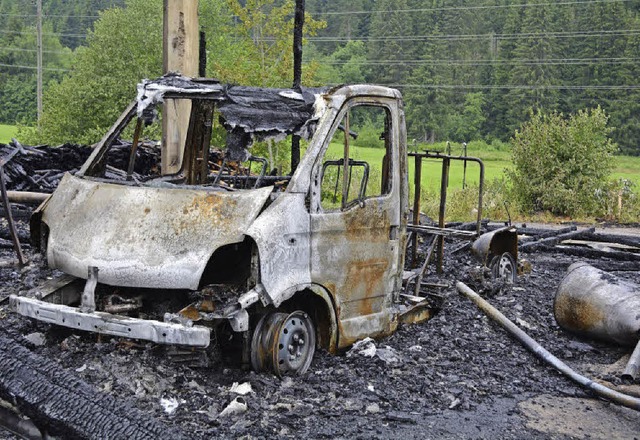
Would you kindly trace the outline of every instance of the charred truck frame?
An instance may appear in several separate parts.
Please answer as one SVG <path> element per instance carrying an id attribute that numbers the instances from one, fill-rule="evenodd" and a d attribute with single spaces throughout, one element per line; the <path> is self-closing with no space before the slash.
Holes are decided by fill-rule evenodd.
<path id="1" fill-rule="evenodd" d="M 242 359 L 256 370 L 270 370 L 279 375 L 303 373 L 310 365 L 316 346 L 335 352 L 367 336 L 376 337 L 392 333 L 400 322 L 417 322 L 431 317 L 434 301 L 420 293 L 424 267 L 405 273 L 404 265 L 408 239 L 409 195 L 405 124 L 401 95 L 397 90 L 367 84 L 325 89 L 282 90 L 226 86 L 215 81 L 170 75 L 138 85 L 138 97 L 94 149 L 89 159 L 75 175 L 66 174 L 56 191 L 32 216 L 32 236 L 52 267 L 69 275 L 65 280 L 26 295 L 12 295 L 11 302 L 18 314 L 76 329 L 187 347 L 206 348 L 217 332 L 228 331 L 241 348 Z M 192 108 L 181 168 L 177 174 L 163 175 L 156 171 L 142 175 L 136 161 L 143 128 L 156 118 L 155 107 L 166 98 L 189 100 Z M 298 135 L 309 140 L 304 157 L 291 177 L 267 171 L 267 160 L 250 154 L 248 149 L 254 141 Z M 379 174 L 373 173 L 368 163 L 354 156 L 351 145 L 362 108 L 372 109 L 384 155 Z M 189 300 L 174 310 L 164 310 L 156 320 L 142 311 L 160 295 L 177 295 L 188 291 Z M 119 170 L 110 164 L 110 146 L 125 134 L 133 137 L 128 167 Z M 445 228 L 422 230 L 414 224 L 413 231 L 446 236 Z M 342 144 L 337 158 L 329 155 L 331 141 Z M 225 134 L 224 153 L 213 148 Z M 469 232 L 465 237 L 475 239 L 478 232 Z"/>

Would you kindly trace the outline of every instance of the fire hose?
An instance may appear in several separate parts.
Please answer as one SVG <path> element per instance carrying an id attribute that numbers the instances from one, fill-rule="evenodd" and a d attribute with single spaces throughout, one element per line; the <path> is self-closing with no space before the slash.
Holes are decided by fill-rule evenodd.
<path id="1" fill-rule="evenodd" d="M 456 285 L 457 290 L 473 302 L 489 317 L 498 323 L 529 350 L 542 360 L 550 365 L 572 380 L 589 389 L 599 396 L 632 409 L 640 410 L 640 399 L 618 392 L 593 381 L 590 379 L 576 372 L 570 367 L 548 351 L 506 317 L 502 313 L 481 297 L 474 291 L 462 282 L 458 282 Z"/>

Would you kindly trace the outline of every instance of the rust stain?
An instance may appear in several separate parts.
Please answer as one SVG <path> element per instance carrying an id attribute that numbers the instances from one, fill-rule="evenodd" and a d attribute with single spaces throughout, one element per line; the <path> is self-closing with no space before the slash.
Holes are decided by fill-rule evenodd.
<path id="1" fill-rule="evenodd" d="M 148 207 L 147 206 L 144 210 L 144 214 L 146 215 L 150 213 L 151 209 Z"/>
<path id="2" fill-rule="evenodd" d="M 417 308 L 419 309 L 409 311 L 409 312 L 404 314 L 400 316 L 400 321 L 404 324 L 415 324 L 423 322 L 432 318 L 433 316 L 433 310 L 429 308 Z"/>
<path id="3" fill-rule="evenodd" d="M 368 210 L 365 216 L 358 210 L 348 212 L 345 216 L 345 226 L 346 238 L 350 241 L 357 241 L 366 240 L 375 242 L 388 241 L 388 233 L 390 226 L 390 221 L 388 216 L 388 212 L 380 207 L 377 209 Z"/>
<path id="4" fill-rule="evenodd" d="M 366 260 L 350 262 L 347 267 L 347 274 L 343 290 L 340 294 L 344 301 L 351 301 L 384 294 L 384 276 L 388 268 L 390 263 L 388 259 L 372 258 Z"/>
<path id="5" fill-rule="evenodd" d="M 218 218 L 222 219 L 227 218 L 234 212 L 237 205 L 237 200 L 234 198 L 224 198 L 214 194 L 209 194 L 205 196 L 198 195 L 194 198 L 190 206 L 184 208 L 191 212 L 197 212 L 207 218 Z"/>
<path id="6" fill-rule="evenodd" d="M 589 302 L 578 298 L 574 298 L 568 295 L 561 295 L 556 298 L 555 309 L 555 315 L 559 324 L 571 330 L 578 331 L 588 331 L 602 323 L 605 318 L 604 313 L 600 309 Z"/>
<path id="7" fill-rule="evenodd" d="M 223 197 L 213 194 L 200 194 L 193 197 L 190 203 L 182 207 L 182 215 L 173 219 L 173 225 L 176 235 L 181 235 L 184 233 L 190 233 L 194 227 L 214 227 L 221 230 L 226 230 L 233 225 L 233 219 L 237 217 L 236 208 L 238 203 L 236 199 Z"/>
<path id="8" fill-rule="evenodd" d="M 200 317 L 198 309 L 193 305 L 192 304 L 187 306 L 177 313 L 184 317 L 193 321 L 199 321 Z"/>

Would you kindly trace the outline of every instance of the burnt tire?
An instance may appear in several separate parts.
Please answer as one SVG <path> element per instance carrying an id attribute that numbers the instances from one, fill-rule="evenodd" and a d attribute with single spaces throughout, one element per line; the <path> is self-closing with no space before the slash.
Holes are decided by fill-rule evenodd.
<path id="1" fill-rule="evenodd" d="M 18 337 L 13 338 L 0 328 L 0 398 L 13 403 L 39 427 L 50 435 L 68 438 L 104 439 L 110 438 L 145 439 L 171 439 L 182 438 L 181 434 L 153 419 L 147 414 L 130 405 L 98 391 L 87 383 L 68 372 L 55 362 L 34 353 L 22 345 Z"/>

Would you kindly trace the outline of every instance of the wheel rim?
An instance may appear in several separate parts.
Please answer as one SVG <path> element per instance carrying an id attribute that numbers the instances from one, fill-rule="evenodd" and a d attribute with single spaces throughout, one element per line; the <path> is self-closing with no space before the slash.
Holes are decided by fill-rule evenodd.
<path id="1" fill-rule="evenodd" d="M 277 376 L 303 374 L 309 368 L 315 351 L 315 332 L 312 322 L 306 313 L 297 311 L 290 314 L 274 312 L 264 316 L 259 322 L 253 334 L 251 352 L 251 360 L 254 370 L 259 371 L 272 370 Z"/>
<path id="2" fill-rule="evenodd" d="M 512 255 L 508 253 L 503 253 L 495 263 L 492 271 L 495 279 L 503 279 L 508 282 L 515 283 L 516 279 L 516 275 L 517 271 L 516 266 L 514 259 Z"/>

